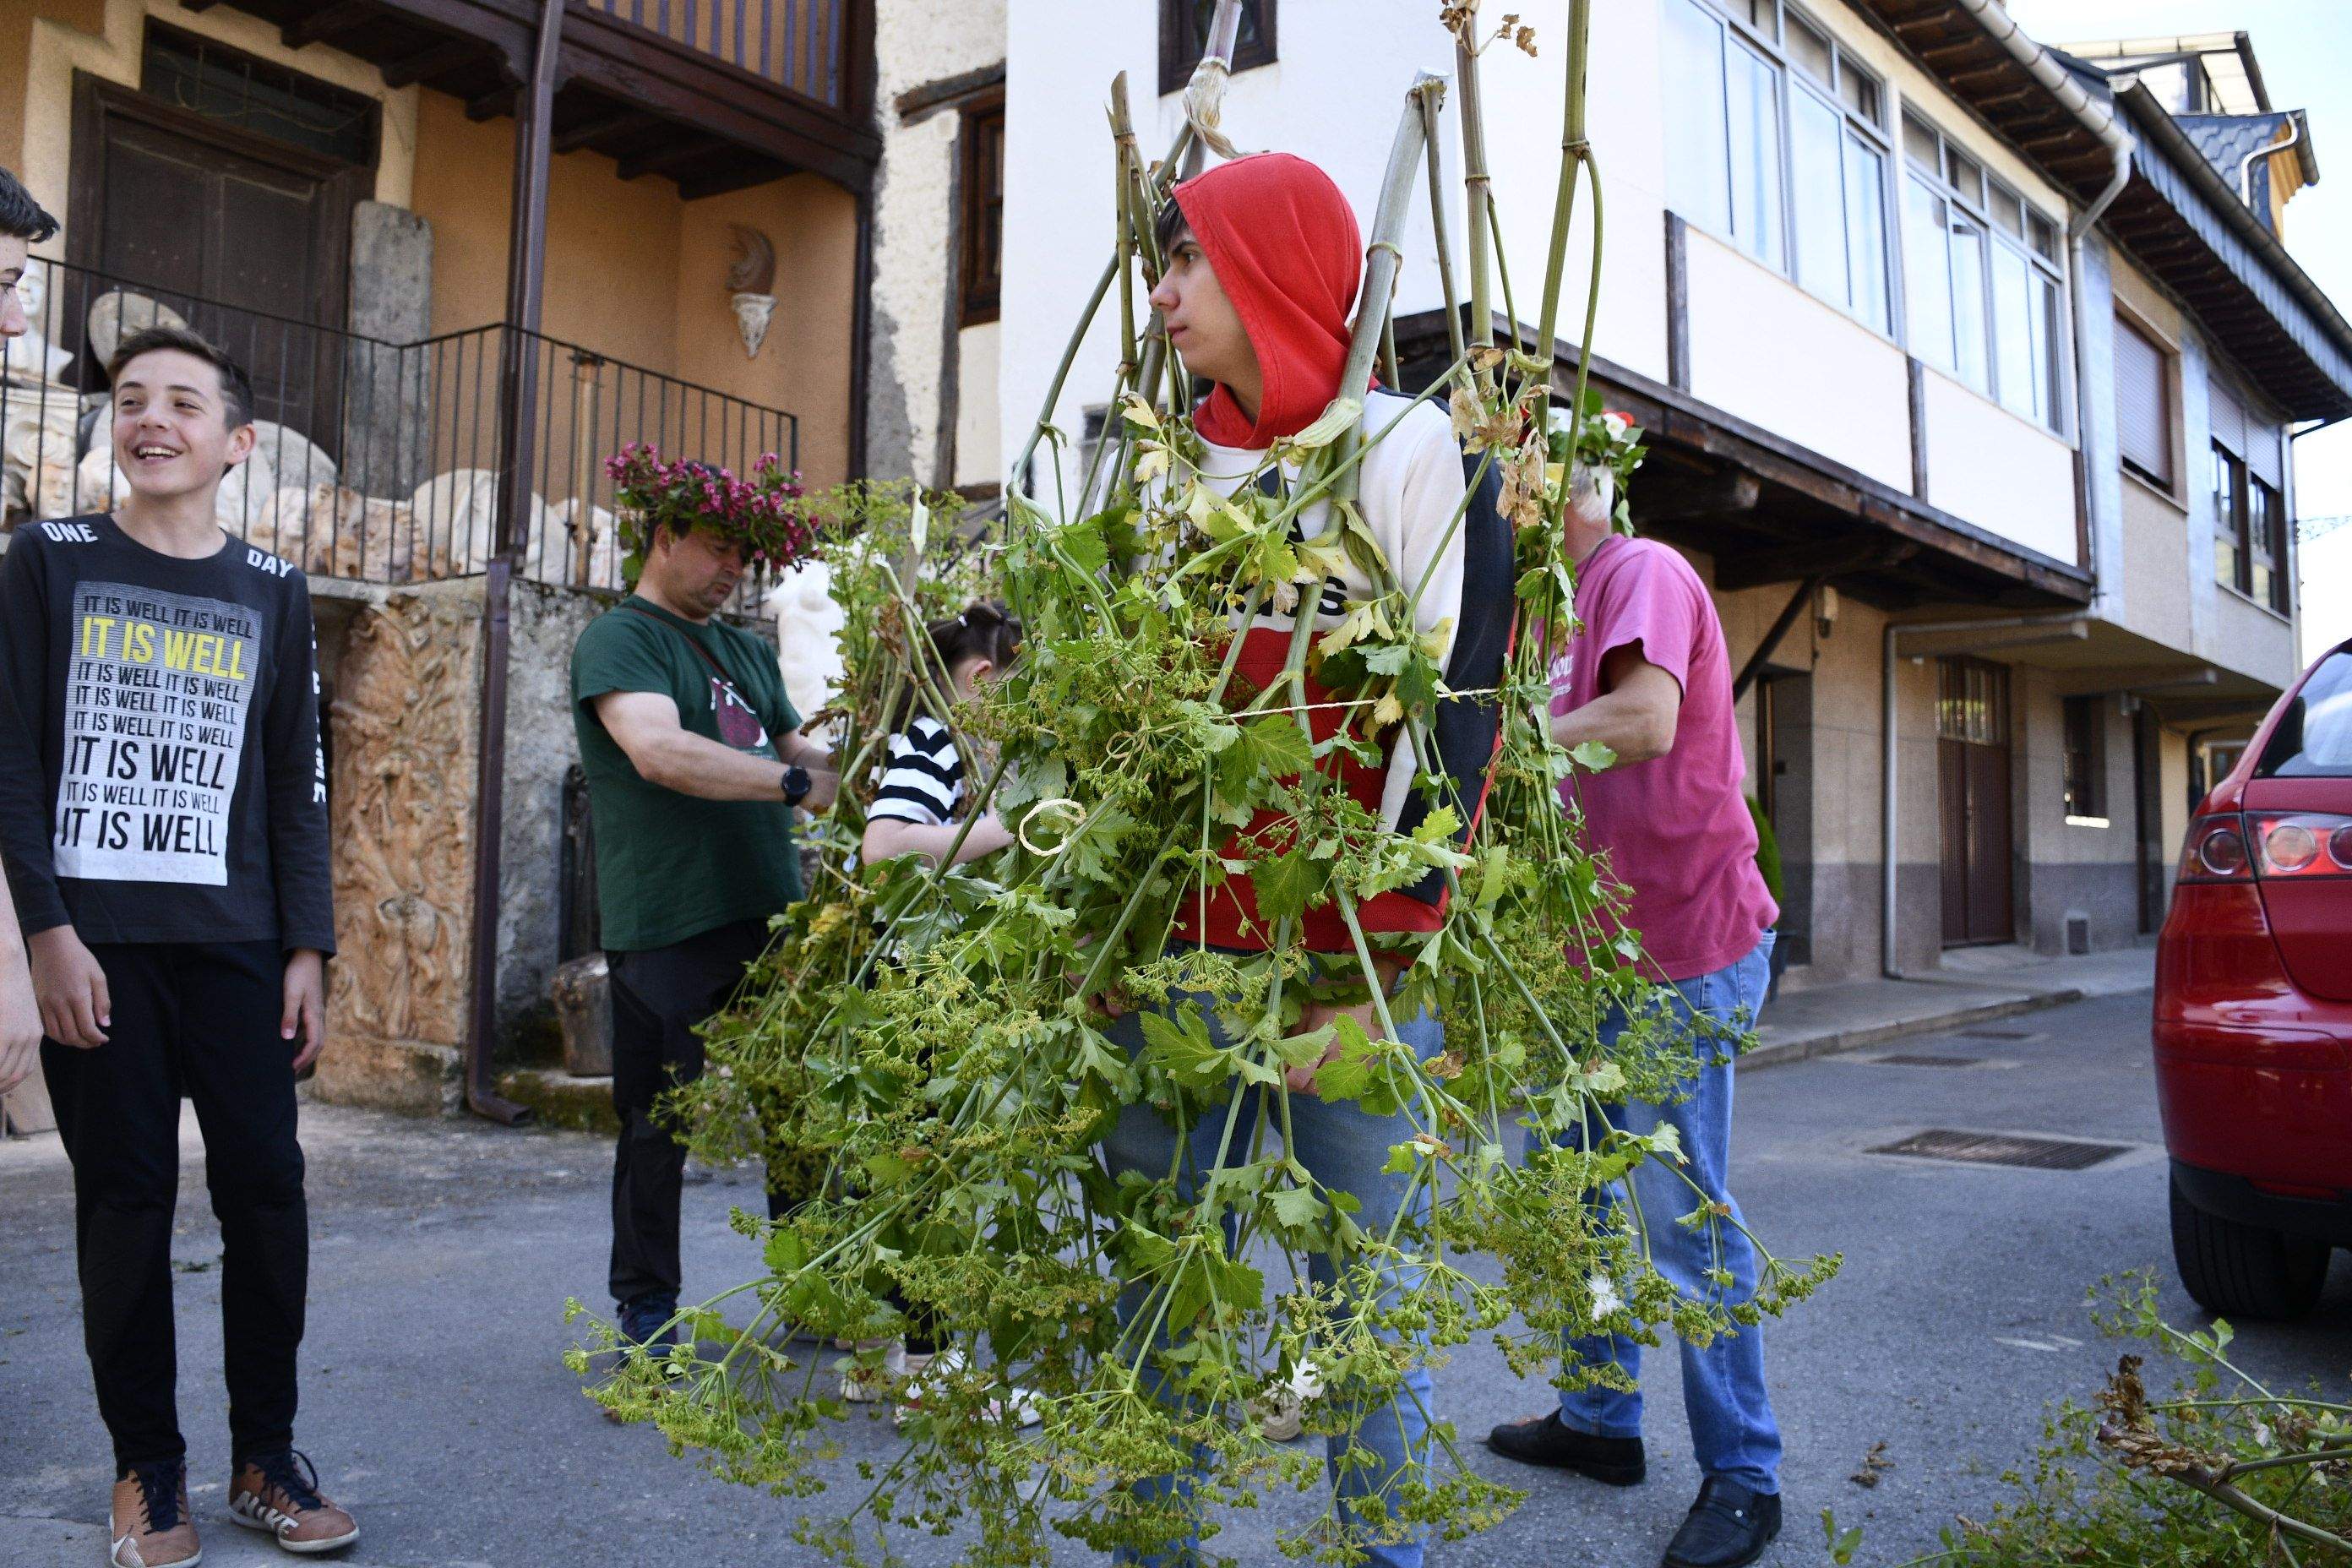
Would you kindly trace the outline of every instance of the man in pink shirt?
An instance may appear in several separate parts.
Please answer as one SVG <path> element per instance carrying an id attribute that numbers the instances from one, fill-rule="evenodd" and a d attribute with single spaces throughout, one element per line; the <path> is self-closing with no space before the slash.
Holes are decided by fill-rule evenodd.
<path id="1" fill-rule="evenodd" d="M 1778 910 L 1756 867 L 1757 837 L 1746 804 L 1728 663 L 1720 623 L 1704 584 L 1679 554 L 1655 541 L 1622 537 L 1571 508 L 1567 543 L 1576 567 L 1579 632 L 1552 669 L 1551 733 L 1563 747 L 1598 741 L 1617 755 L 1613 766 L 1562 781 L 1563 805 L 1581 813 L 1589 844 L 1606 854 L 1612 879 L 1633 889 L 1628 917 L 1675 1017 L 1706 1016 L 1733 1031 L 1751 1025 L 1764 995 Z M 1780 1530 L 1780 1436 L 1766 1393 L 1759 1333 L 1751 1327 L 1704 1347 L 1682 1346 L 1685 1408 L 1703 1481 L 1697 1500 L 1664 1554 L 1664 1568 L 1735 1568 L 1756 1561 Z M 1622 1106 L 1611 1120 L 1635 1134 L 1672 1122 L 1688 1163 L 1677 1172 L 1647 1161 L 1626 1184 L 1643 1216 L 1656 1268 L 1688 1296 L 1742 1302 L 1755 1293 L 1757 1268 L 1753 1248 L 1734 1223 L 1688 1227 L 1674 1223 L 1709 1200 L 1735 1207 L 1726 1187 L 1734 1068 L 1712 1038 L 1693 1041 L 1702 1066 L 1675 1104 Z M 1634 1485 L 1645 1476 L 1641 1394 L 1598 1388 L 1562 1393 L 1558 1410 L 1494 1428 L 1488 1445 L 1511 1458 L 1570 1469 L 1612 1485 Z M 1641 1347 L 1622 1333 L 1572 1339 L 1567 1350 L 1588 1363 L 1611 1362 L 1637 1375 Z M 1625 1026 L 1622 1014 L 1602 1026 L 1605 1045 Z M 1719 1266 L 1732 1276 L 1727 1290 L 1706 1279 Z"/>

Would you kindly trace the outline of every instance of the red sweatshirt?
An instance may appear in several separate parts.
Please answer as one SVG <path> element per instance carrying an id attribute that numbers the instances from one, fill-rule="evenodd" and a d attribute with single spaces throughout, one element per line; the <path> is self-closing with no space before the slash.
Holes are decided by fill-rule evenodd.
<path id="1" fill-rule="evenodd" d="M 1195 422 L 1206 447 L 1200 476 L 1229 493 L 1265 468 L 1267 448 L 1318 419 L 1335 395 L 1348 351 L 1363 253 L 1349 205 L 1322 170 L 1290 154 L 1266 153 L 1232 161 L 1177 187 L 1174 198 L 1255 349 L 1264 384 L 1255 422 L 1222 384 L 1212 390 Z M 1499 684 L 1513 609 L 1511 536 L 1496 506 L 1500 478 L 1490 471 L 1449 541 L 1445 538 L 1475 464 L 1464 460 L 1444 406 L 1376 391 L 1368 396 L 1362 428 L 1371 435 L 1405 417 L 1361 462 L 1358 502 L 1369 529 L 1408 595 L 1426 579 L 1416 610 L 1416 630 L 1439 635 L 1449 689 L 1490 691 Z M 1360 804 L 1393 829 L 1410 833 L 1438 804 L 1451 805 L 1468 832 L 1483 802 L 1498 732 L 1499 707 L 1491 697 L 1441 700 L 1429 725 L 1437 757 L 1420 759 L 1402 725 L 1379 735 L 1387 763 L 1369 767 L 1335 752 L 1320 765 Z M 1211 892 L 1202 922 L 1187 900 L 1177 934 L 1222 946 L 1263 951 L 1274 935 L 1257 915 L 1252 884 L 1238 874 Z M 1267 609 L 1247 626 L 1228 701 L 1238 709 L 1282 676 L 1294 617 Z M 1433 931 L 1444 917 L 1444 879 L 1433 873 L 1413 886 L 1378 895 L 1359 907 L 1366 931 Z M 1324 584 L 1312 606 L 1319 628 L 1334 628 L 1351 605 L 1375 595 L 1374 582 L 1352 563 Z M 1229 859 L 1283 854 L 1293 842 L 1289 818 L 1264 809 L 1223 850 Z M 1308 951 L 1349 952 L 1353 945 L 1336 904 L 1308 909 L 1297 939 Z M 1292 524 L 1295 537 L 1310 538 L 1325 529 L 1328 505 L 1317 500 Z M 1316 706 L 1309 721 L 1318 742 L 1336 733 L 1346 710 Z M 1336 695 L 1309 677 L 1309 705 L 1330 703 Z M 1274 469 L 1285 488 L 1297 482 L 1297 465 Z M 1436 798 L 1415 781 L 1435 774 Z M 1360 734 L 1368 718 L 1349 719 Z"/>

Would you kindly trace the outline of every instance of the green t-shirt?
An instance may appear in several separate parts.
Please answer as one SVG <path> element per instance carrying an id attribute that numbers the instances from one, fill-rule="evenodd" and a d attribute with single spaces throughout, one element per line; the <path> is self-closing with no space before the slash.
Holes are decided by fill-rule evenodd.
<path id="1" fill-rule="evenodd" d="M 604 693 L 638 691 L 664 693 L 676 700 L 684 729 L 760 757 L 778 757 L 772 737 L 795 732 L 802 723 L 785 691 L 774 649 L 747 632 L 716 621 L 697 626 L 634 596 L 592 621 L 577 640 L 571 665 L 575 728 L 591 797 L 604 948 L 628 952 L 668 945 L 730 922 L 775 915 L 803 896 L 791 811 L 780 792 L 772 802 L 720 802 L 689 796 L 645 780 L 593 713 L 592 700 Z M 727 690 L 696 646 L 715 658 L 732 688 Z"/>

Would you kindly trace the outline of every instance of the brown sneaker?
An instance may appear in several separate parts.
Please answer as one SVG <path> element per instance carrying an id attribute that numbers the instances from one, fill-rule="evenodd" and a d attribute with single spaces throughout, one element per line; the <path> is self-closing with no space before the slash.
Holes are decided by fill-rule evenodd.
<path id="1" fill-rule="evenodd" d="M 188 1508 L 184 1461 L 170 1460 L 135 1466 L 113 1486 L 110 1522 L 110 1563 L 116 1568 L 187 1568 L 201 1562 L 201 1547 Z"/>
<path id="2" fill-rule="evenodd" d="M 306 1456 L 289 1448 L 251 1458 L 238 1467 L 229 1488 L 230 1517 L 239 1524 L 272 1533 L 281 1549 L 305 1554 L 335 1551 L 357 1541 L 359 1530 L 351 1514 L 319 1494 L 315 1469 Z"/>

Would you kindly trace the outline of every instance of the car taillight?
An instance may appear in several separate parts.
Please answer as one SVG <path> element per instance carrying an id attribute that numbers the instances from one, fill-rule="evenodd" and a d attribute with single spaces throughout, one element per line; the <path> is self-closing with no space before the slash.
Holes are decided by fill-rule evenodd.
<path id="1" fill-rule="evenodd" d="M 2248 812 L 2214 814 L 2193 820 L 2183 854 L 2178 879 L 2186 883 L 2352 877 L 2352 817 L 2323 813 Z"/>
<path id="2" fill-rule="evenodd" d="M 2254 847 L 2254 870 L 2262 879 L 2352 877 L 2352 818 L 2331 814 L 2251 812 L 2245 815 L 2245 832 Z"/>
<path id="3" fill-rule="evenodd" d="M 2227 813 L 2197 818 L 2191 824 L 2177 879 L 2182 882 L 2206 882 L 2248 880 L 2252 874 L 2251 862 L 2238 814 Z"/>

